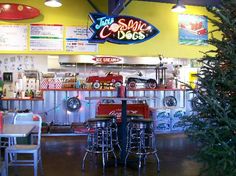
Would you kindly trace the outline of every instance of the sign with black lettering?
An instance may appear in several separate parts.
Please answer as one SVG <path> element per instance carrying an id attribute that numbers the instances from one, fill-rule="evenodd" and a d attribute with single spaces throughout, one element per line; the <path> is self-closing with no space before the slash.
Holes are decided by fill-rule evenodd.
<path id="1" fill-rule="evenodd" d="M 93 34 L 89 40 L 89 42 L 96 43 L 103 43 L 106 41 L 113 43 L 122 44 L 134 44 L 143 42 L 150 39 L 155 36 L 159 33 L 159 30 L 155 27 L 149 23 L 141 19 L 130 16 L 107 16 L 103 14 L 96 14 L 92 13 L 91 12 L 90 17 L 92 19 L 93 23 L 90 27 L 91 31 L 92 29 Z"/>

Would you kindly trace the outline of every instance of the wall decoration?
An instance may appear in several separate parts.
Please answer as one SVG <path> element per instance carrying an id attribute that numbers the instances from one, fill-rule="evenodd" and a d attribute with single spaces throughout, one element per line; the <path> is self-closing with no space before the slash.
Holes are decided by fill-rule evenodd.
<path id="1" fill-rule="evenodd" d="M 18 72 L 20 72 L 26 70 L 39 70 L 43 72 L 46 72 L 48 68 L 47 67 L 47 55 L 10 55 L 6 54 L 6 55 L 1 54 L 0 57 L 0 72 L 14 72 L 15 74 Z M 1 74 L 0 76 L 1 78 Z"/>
<path id="2" fill-rule="evenodd" d="M 179 22 L 178 26 L 179 30 L 179 42 L 180 44 L 191 45 L 207 45 L 208 35 L 208 25 L 207 18 L 204 16 L 192 15 L 180 14 L 179 17 Z"/>
<path id="3" fill-rule="evenodd" d="M 0 50 L 9 51 L 11 50 L 16 51 L 23 51 L 27 49 L 27 26 L 25 25 L 0 25 Z"/>
<path id="4" fill-rule="evenodd" d="M 66 51 L 71 52 L 97 52 L 98 50 L 98 44 L 93 43 L 89 43 L 88 40 L 92 35 L 92 33 L 89 29 L 85 27 L 73 26 L 68 26 L 70 27 L 66 27 L 66 42 L 65 40 L 66 46 Z"/>
<path id="5" fill-rule="evenodd" d="M 30 50 L 33 51 L 63 51 L 63 26 L 54 24 L 55 25 L 43 24 L 31 24 L 30 27 Z"/>
<path id="6" fill-rule="evenodd" d="M 8 3 L 0 3 L 0 19 L 3 20 L 18 20 L 29 19 L 34 18 L 40 15 L 40 11 L 36 8 L 26 5 L 22 4 Z"/>
<path id="7" fill-rule="evenodd" d="M 110 64 L 119 63 L 124 60 L 120 59 L 122 58 L 107 56 L 102 56 L 98 57 L 95 57 L 91 59 L 93 60 L 97 63 L 104 64 Z"/>
<path id="8" fill-rule="evenodd" d="M 167 96 L 165 97 L 164 97 L 163 101 L 163 105 L 166 107 L 170 107 L 177 106 L 177 99 L 173 96 Z"/>
<path id="9" fill-rule="evenodd" d="M 81 107 L 81 103 L 78 97 L 70 97 L 70 98 L 66 100 L 66 104 L 67 110 L 71 112 L 78 111 Z"/>
<path id="10" fill-rule="evenodd" d="M 122 44 L 134 44 L 143 42 L 150 39 L 155 36 L 159 33 L 159 30 L 155 27 L 149 23 L 141 19 L 130 16 L 107 16 L 103 14 L 90 13 L 90 18 L 92 19 L 93 23 L 90 27 L 91 31 L 92 29 L 93 34 L 89 41 L 91 42 L 98 43 L 103 43 L 106 41 L 113 43 Z"/>

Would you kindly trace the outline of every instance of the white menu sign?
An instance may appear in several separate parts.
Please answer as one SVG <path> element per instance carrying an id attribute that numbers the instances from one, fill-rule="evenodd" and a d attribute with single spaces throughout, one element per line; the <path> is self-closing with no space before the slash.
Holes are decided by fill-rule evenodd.
<path id="1" fill-rule="evenodd" d="M 25 25 L 0 25 L 0 50 L 5 50 L 10 51 L 8 50 L 22 51 L 27 50 L 27 26 Z"/>
<path id="2" fill-rule="evenodd" d="M 30 50 L 33 51 L 63 51 L 63 26 L 61 25 L 53 25 L 37 24 L 33 24 L 31 25 L 30 26 Z"/>
<path id="3" fill-rule="evenodd" d="M 92 32 L 85 27 L 73 26 L 69 26 L 71 27 L 66 27 L 66 51 L 71 52 L 97 52 L 98 50 L 98 44 L 93 43 L 89 43 L 88 40 L 92 35 Z"/>

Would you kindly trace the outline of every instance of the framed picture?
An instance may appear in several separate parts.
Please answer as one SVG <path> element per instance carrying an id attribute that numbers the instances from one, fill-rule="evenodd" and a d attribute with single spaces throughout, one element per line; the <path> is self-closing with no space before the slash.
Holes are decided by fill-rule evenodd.
<path id="1" fill-rule="evenodd" d="M 196 15 L 192 15 L 180 14 L 179 17 L 178 21 L 179 37 L 179 43 L 185 45 L 207 45 L 208 37 L 208 24 L 207 17 L 203 16 Z"/>

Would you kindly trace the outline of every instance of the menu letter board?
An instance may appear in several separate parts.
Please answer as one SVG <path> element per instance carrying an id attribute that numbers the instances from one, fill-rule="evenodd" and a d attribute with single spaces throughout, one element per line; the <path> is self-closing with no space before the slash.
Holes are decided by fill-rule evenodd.
<path id="1" fill-rule="evenodd" d="M 61 25 L 54 25 L 36 24 L 31 24 L 30 27 L 30 50 L 33 51 L 63 51 L 63 26 Z"/>
<path id="2" fill-rule="evenodd" d="M 66 27 L 66 51 L 71 52 L 97 52 L 98 48 L 98 45 L 93 43 L 89 43 L 88 40 L 92 36 L 92 32 L 85 27 L 77 27 L 69 26 L 71 27 Z"/>
<path id="3" fill-rule="evenodd" d="M 0 50 L 4 50 L 8 51 L 10 50 L 19 51 L 23 51 L 27 49 L 27 26 L 25 25 L 0 25 Z"/>

